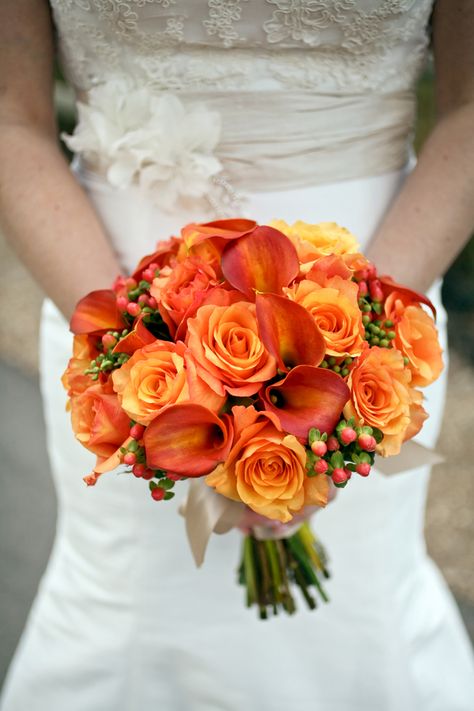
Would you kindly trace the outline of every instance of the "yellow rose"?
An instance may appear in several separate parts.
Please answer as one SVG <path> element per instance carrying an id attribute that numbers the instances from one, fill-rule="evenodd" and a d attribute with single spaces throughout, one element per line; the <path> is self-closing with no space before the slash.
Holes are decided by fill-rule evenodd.
<path id="1" fill-rule="evenodd" d="M 334 223 L 325 223 L 311 224 L 299 221 L 290 226 L 284 220 L 273 220 L 270 225 L 284 234 L 291 240 L 297 251 L 300 262 L 304 264 L 312 263 L 318 258 L 332 254 L 341 255 L 358 252 L 359 246 L 356 239 L 349 230 Z"/>

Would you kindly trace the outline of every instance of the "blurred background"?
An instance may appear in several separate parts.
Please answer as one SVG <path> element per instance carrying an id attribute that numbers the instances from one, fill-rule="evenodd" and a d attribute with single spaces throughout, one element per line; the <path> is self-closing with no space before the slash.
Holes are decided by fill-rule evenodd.
<path id="1" fill-rule="evenodd" d="M 47 459 L 37 371 L 37 337 L 42 294 L 0 234 L 0 312 L 5 316 L 0 321 L 0 386 L 1 398 L 0 459 L 1 463 L 0 492 L 0 685 L 20 635 L 50 551 L 54 536 L 56 505 Z M 474 483 L 471 463 L 474 458 L 474 239 L 470 241 L 446 275 L 442 297 L 449 314 L 450 365 L 448 397 L 443 428 L 438 447 L 446 458 L 446 463 L 435 467 L 429 492 L 426 525 L 426 534 L 429 551 L 443 572 L 456 598 L 472 639 L 474 635 Z M 419 108 L 416 141 L 418 150 L 434 122 L 433 73 L 429 68 L 421 79 L 418 89 Z M 56 98 L 60 129 L 70 131 L 74 124 L 72 94 L 58 75 L 56 85 Z"/>

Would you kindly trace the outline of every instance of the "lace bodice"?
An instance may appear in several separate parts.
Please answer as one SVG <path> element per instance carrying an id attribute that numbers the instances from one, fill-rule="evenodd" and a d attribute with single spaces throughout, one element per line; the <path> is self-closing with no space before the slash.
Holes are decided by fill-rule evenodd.
<path id="1" fill-rule="evenodd" d="M 258 89 L 299 89 L 338 93 L 369 91 L 391 92 L 411 88 L 422 62 L 427 44 L 427 25 L 434 0 L 51 0 L 65 71 L 73 85 L 83 91 L 108 80 L 111 73 L 132 76 L 138 84 L 158 90 L 182 91 Z"/>
<path id="2" fill-rule="evenodd" d="M 118 189 L 137 183 L 165 210 L 173 210 L 184 201 L 210 202 L 217 215 L 241 213 L 241 193 L 287 189 L 392 171 L 406 164 L 414 110 L 413 86 L 428 44 L 427 25 L 434 0 L 51 0 L 65 72 L 78 92 L 79 121 L 73 136 L 64 139 L 88 169 L 103 176 Z"/>

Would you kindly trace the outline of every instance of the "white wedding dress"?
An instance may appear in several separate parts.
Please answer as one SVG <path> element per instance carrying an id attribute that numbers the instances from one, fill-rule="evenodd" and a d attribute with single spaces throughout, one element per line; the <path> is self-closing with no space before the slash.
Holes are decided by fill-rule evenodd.
<path id="1" fill-rule="evenodd" d="M 203 569 L 195 569 L 177 508 L 187 486 L 168 504 L 153 503 L 143 481 L 113 474 L 104 475 L 95 488 L 85 488 L 81 477 L 91 469 L 91 457 L 73 438 L 60 379 L 72 346 L 67 326 L 51 303 L 45 303 L 41 337 L 42 377 L 50 457 L 59 497 L 57 536 L 52 555 L 5 685 L 1 711 L 308 711 L 471 711 L 474 707 L 474 671 L 469 642 L 447 587 L 425 550 L 422 524 L 429 472 L 425 467 L 386 477 L 376 471 L 366 480 L 356 476 L 333 504 L 313 518 L 313 526 L 330 552 L 333 577 L 327 586 L 332 602 L 310 613 L 301 605 L 297 615 L 261 622 L 244 605 L 244 596 L 235 579 L 241 534 L 212 537 Z M 130 270 L 139 258 L 186 223 L 234 213 L 246 214 L 263 223 L 271 219 L 339 222 L 353 231 L 366 246 L 409 169 L 409 142 L 414 106 L 413 87 L 425 54 L 432 0 L 51 0 L 64 67 L 83 104 L 75 138 L 70 141 L 80 156 L 76 171 L 97 210 L 124 266 Z M 446 376 L 426 392 L 430 417 L 419 440 L 433 447 L 440 425 Z M 431 294 L 438 307 L 440 335 L 445 340 L 445 314 L 439 302 L 439 284 Z"/>

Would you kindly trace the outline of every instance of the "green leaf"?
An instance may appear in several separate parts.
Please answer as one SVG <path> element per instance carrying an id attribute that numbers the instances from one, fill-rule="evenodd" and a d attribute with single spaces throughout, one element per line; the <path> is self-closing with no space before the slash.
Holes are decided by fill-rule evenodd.
<path id="1" fill-rule="evenodd" d="M 376 428 L 373 428 L 373 435 L 378 445 L 383 439 L 383 433 L 380 429 Z"/>
<path id="2" fill-rule="evenodd" d="M 333 468 L 344 468 L 344 459 L 342 453 L 339 451 L 337 451 L 332 453 L 330 460 L 330 462 Z"/>
<path id="3" fill-rule="evenodd" d="M 318 428 L 311 428 L 309 431 L 308 436 L 308 440 L 310 445 L 314 443 L 312 442 L 319 441 L 321 438 L 321 434 Z"/>
<path id="4" fill-rule="evenodd" d="M 174 486 L 175 482 L 169 479 L 165 478 L 161 479 L 159 484 L 163 489 L 168 490 L 172 489 Z"/>

